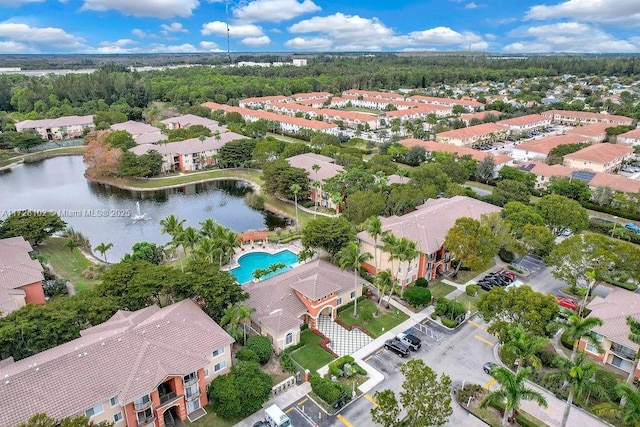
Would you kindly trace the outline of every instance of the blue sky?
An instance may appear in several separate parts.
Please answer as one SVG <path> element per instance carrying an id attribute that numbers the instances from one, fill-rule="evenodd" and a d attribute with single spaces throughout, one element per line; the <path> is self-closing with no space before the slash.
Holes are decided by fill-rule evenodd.
<path id="1" fill-rule="evenodd" d="M 292 52 L 473 50 L 503 53 L 577 52 L 603 53 L 607 52 L 640 53 L 640 0 L 376 0 L 228 0 L 231 51 L 244 52 L 288 51 Z M 226 50 L 225 0 L 0 0 L 0 53 L 138 53 L 217 52 Z"/>

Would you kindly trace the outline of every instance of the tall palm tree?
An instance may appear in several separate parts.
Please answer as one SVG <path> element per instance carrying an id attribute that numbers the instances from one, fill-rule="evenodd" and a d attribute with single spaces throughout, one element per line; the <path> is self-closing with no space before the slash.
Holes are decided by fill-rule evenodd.
<path id="1" fill-rule="evenodd" d="M 406 267 L 404 270 L 404 277 L 403 282 L 401 288 L 402 293 L 406 287 L 409 274 L 409 268 L 412 262 L 418 255 L 417 246 L 416 242 L 409 239 L 404 236 L 398 240 L 397 248 L 396 249 L 399 262 L 398 269 L 398 273 L 395 277 L 399 277 L 400 269 L 403 263 L 406 263 Z"/>
<path id="2" fill-rule="evenodd" d="M 388 232 L 387 233 L 383 233 L 382 238 L 383 246 L 382 250 L 388 254 L 391 265 L 391 270 L 393 279 L 389 296 L 387 303 L 387 306 L 390 306 L 390 302 L 394 289 L 395 284 L 397 280 L 397 274 L 394 274 L 394 260 L 399 259 L 398 254 L 398 247 L 399 239 L 394 235 Z"/>
<path id="3" fill-rule="evenodd" d="M 527 378 L 531 375 L 531 367 L 523 368 L 519 372 L 515 373 L 503 367 L 497 367 L 492 370 L 492 375 L 500 387 L 499 389 L 488 394 L 480 403 L 481 408 L 496 404 L 505 406 L 501 427 L 506 427 L 508 424 L 508 420 L 512 415 L 513 411 L 517 409 L 522 401 L 529 400 L 534 401 L 543 407 L 547 408 L 547 402 L 543 395 L 534 389 L 527 387 L 526 382 Z"/>
<path id="4" fill-rule="evenodd" d="M 583 393 L 588 390 L 597 395 L 604 395 L 603 389 L 601 385 L 595 381 L 594 377 L 598 368 L 593 362 L 588 361 L 584 352 L 580 350 L 573 359 L 561 358 L 557 358 L 554 362 L 559 369 L 559 371 L 549 374 L 548 379 L 564 381 L 569 387 L 569 393 L 562 419 L 561 427 L 566 427 L 574 397 L 579 399 Z"/>
<path id="5" fill-rule="evenodd" d="M 386 270 L 379 271 L 374 279 L 374 283 L 377 287 L 379 298 L 377 306 L 378 311 L 380 307 L 383 299 L 383 294 L 387 289 L 391 292 L 393 288 L 394 279 L 390 269 L 384 269 Z"/>
<path id="6" fill-rule="evenodd" d="M 73 256 L 73 262 L 77 261 L 76 260 L 76 257 L 75 250 L 79 247 L 78 242 L 74 239 L 68 239 L 65 244 L 65 247 L 69 249 Z"/>
<path id="7" fill-rule="evenodd" d="M 374 239 L 374 259 L 376 271 L 377 274 L 379 268 L 378 257 L 378 239 L 382 234 L 382 225 L 380 217 L 376 216 L 373 216 L 368 219 L 366 230 L 369 235 Z"/>
<path id="8" fill-rule="evenodd" d="M 535 354 L 546 345 L 548 340 L 542 337 L 533 336 L 527 335 L 522 324 L 518 324 L 507 331 L 507 342 L 502 346 L 505 352 L 515 357 L 516 365 L 516 373 L 520 371 L 526 363 L 534 368 L 539 369 L 541 366 L 541 361 Z"/>
<path id="9" fill-rule="evenodd" d="M 185 219 L 180 220 L 175 214 L 171 214 L 166 217 L 158 222 L 161 226 L 161 234 L 168 234 L 172 237 L 175 237 L 178 233 L 182 231 L 183 226 L 186 221 Z"/>
<path id="10" fill-rule="evenodd" d="M 355 297 L 354 302 L 354 310 L 353 317 L 357 317 L 357 301 L 358 297 L 357 293 L 358 275 L 360 265 L 373 257 L 367 252 L 361 254 L 358 244 L 354 242 L 350 242 L 337 253 L 337 259 L 341 269 L 344 270 L 347 268 L 353 268 L 354 274 L 354 293 Z"/>
<path id="11" fill-rule="evenodd" d="M 225 258 L 228 262 L 232 258 L 235 253 L 235 249 L 241 247 L 240 240 L 238 234 L 229 229 L 225 229 L 221 239 L 222 249 L 224 253 Z"/>
<path id="12" fill-rule="evenodd" d="M 202 237 L 199 242 L 196 252 L 197 255 L 206 258 L 211 265 L 213 262 L 213 258 L 221 251 L 217 244 L 213 240 L 208 237 Z"/>
<path id="13" fill-rule="evenodd" d="M 113 243 L 106 243 L 106 244 L 103 242 L 96 246 L 94 250 L 98 251 L 104 259 L 106 263 L 107 261 L 108 263 L 107 259 L 106 252 L 112 248 L 113 247 Z"/>
<path id="14" fill-rule="evenodd" d="M 636 320 L 632 317 L 628 316 L 626 320 L 627 324 L 630 328 L 630 332 L 628 336 L 629 340 L 637 344 L 640 344 L 640 322 Z M 627 378 L 627 383 L 632 384 L 635 377 L 635 373 L 640 367 L 640 346 L 636 354 L 636 364 L 629 374 Z"/>
<path id="15" fill-rule="evenodd" d="M 219 229 L 220 225 L 211 218 L 207 218 L 202 222 L 200 222 L 200 232 L 202 235 L 211 239 L 215 239 Z"/>
<path id="16" fill-rule="evenodd" d="M 296 183 L 291 185 L 290 190 L 294 193 L 295 203 L 296 222 L 296 226 L 299 227 L 298 208 L 297 197 L 302 188 L 299 184 Z"/>
<path id="17" fill-rule="evenodd" d="M 201 237 L 201 236 L 195 228 L 191 227 L 186 227 L 183 231 L 179 236 L 180 241 L 181 241 L 186 255 L 186 248 L 189 248 L 191 253 L 193 254 L 195 246 L 197 245 Z"/>
<path id="18" fill-rule="evenodd" d="M 569 340 L 573 343 L 573 347 L 571 355 L 571 360 L 575 359 L 577 353 L 579 340 L 583 338 L 599 352 L 597 353 L 602 353 L 604 350 L 600 341 L 597 336 L 592 330 L 594 327 L 603 325 L 603 321 L 599 318 L 593 317 L 582 318 L 576 315 L 571 315 L 568 319 L 563 332 Z"/>
<path id="19" fill-rule="evenodd" d="M 620 382 L 615 387 L 616 394 L 621 398 L 620 404 L 613 402 L 607 402 L 600 404 L 593 408 L 594 414 L 600 416 L 620 417 L 625 426 L 640 426 L 640 391 L 631 384 Z"/>
<path id="20" fill-rule="evenodd" d="M 316 192 L 314 200 L 315 209 L 314 214 L 314 218 L 316 218 L 316 215 L 318 207 L 319 196 L 318 191 L 320 184 L 320 183 L 317 178 L 318 171 L 321 169 L 321 166 L 317 164 L 313 164 L 312 166 L 312 170 L 313 170 L 315 174 L 315 178 L 313 184 L 316 190 Z"/>

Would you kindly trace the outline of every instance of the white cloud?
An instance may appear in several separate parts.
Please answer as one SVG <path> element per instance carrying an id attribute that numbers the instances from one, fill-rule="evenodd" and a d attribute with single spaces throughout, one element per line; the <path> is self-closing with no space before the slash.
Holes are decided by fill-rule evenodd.
<path id="1" fill-rule="evenodd" d="M 479 7 L 479 5 L 478 4 L 474 2 L 471 2 L 465 5 L 465 9 L 475 9 Z"/>
<path id="2" fill-rule="evenodd" d="M 38 53 L 37 50 L 23 43 L 19 43 L 14 41 L 0 41 L 0 53 L 6 54 L 25 53 Z"/>
<path id="3" fill-rule="evenodd" d="M 233 10 L 233 16 L 244 22 L 279 22 L 292 19 L 303 14 L 320 11 L 322 9 L 311 0 L 303 0 L 301 3 L 296 0 L 254 0 Z"/>
<path id="4" fill-rule="evenodd" d="M 188 17 L 192 15 L 193 10 L 199 6 L 199 0 L 85 0 L 81 10 L 103 11 L 116 10 L 125 15 L 131 15 L 139 17 L 152 17 L 166 19 L 177 16 L 184 17 Z"/>
<path id="5" fill-rule="evenodd" d="M 145 38 L 150 36 L 149 33 L 146 32 L 140 29 L 134 29 L 130 32 L 136 37 L 141 38 Z"/>
<path id="6" fill-rule="evenodd" d="M 229 33 L 230 37 L 239 37 L 243 38 L 250 37 L 260 37 L 263 35 L 263 31 L 261 27 L 251 24 L 242 24 L 238 25 L 229 25 Z M 227 27 L 225 22 L 219 21 L 215 21 L 203 24 L 201 35 L 214 35 L 224 37 L 227 35 Z"/>
<path id="7" fill-rule="evenodd" d="M 222 50 L 215 42 L 205 41 L 201 41 L 199 44 L 200 48 L 205 51 L 212 52 L 221 52 Z"/>
<path id="8" fill-rule="evenodd" d="M 568 0 L 559 4 L 551 6 L 543 5 L 532 6 L 528 11 L 526 15 L 526 19 L 539 20 L 545 20 L 563 18 L 568 18 L 577 21 L 614 24 L 635 26 L 640 25 L 640 1 L 636 0 Z"/>
<path id="9" fill-rule="evenodd" d="M 129 39 L 120 39 L 118 40 L 113 42 L 109 41 L 106 41 L 100 42 L 99 46 L 102 47 L 107 47 L 111 46 L 124 47 L 128 45 L 137 44 L 137 42 L 133 40 Z"/>
<path id="10" fill-rule="evenodd" d="M 262 36 L 260 37 L 248 37 L 241 40 L 241 44 L 242 43 L 248 46 L 262 46 L 267 45 L 271 43 L 271 39 L 267 36 Z"/>
<path id="11" fill-rule="evenodd" d="M 183 27 L 181 23 L 173 22 L 175 23 L 167 24 L 161 24 L 162 32 L 162 34 L 166 36 L 166 35 L 178 33 L 188 33 L 188 30 Z"/>
<path id="12" fill-rule="evenodd" d="M 305 38 L 301 37 L 297 37 L 284 42 L 286 47 L 298 50 L 309 51 L 324 51 L 329 50 L 332 46 L 333 42 L 326 38 L 317 37 Z"/>
<path id="13" fill-rule="evenodd" d="M 525 28 L 520 28 L 512 32 L 510 36 L 528 37 L 532 40 L 520 40 L 505 46 L 503 50 L 507 52 L 535 53 L 540 52 L 584 52 L 591 53 L 610 52 L 615 53 L 636 52 L 640 51 L 640 41 L 633 38 L 627 40 L 619 39 L 608 33 L 588 24 L 573 22 L 536 26 Z"/>
<path id="14" fill-rule="evenodd" d="M 154 44 L 150 45 L 148 50 L 145 50 L 145 52 L 154 53 L 185 53 L 198 52 L 202 51 L 191 44 L 186 43 L 179 45 L 174 45 Z"/>
<path id="15" fill-rule="evenodd" d="M 56 48 L 57 50 L 74 51 L 80 51 L 85 49 L 84 39 L 77 37 L 66 32 L 62 29 L 53 27 L 33 27 L 23 23 L 4 22 L 0 24 L 0 38 L 6 38 L 5 43 L 12 42 L 27 46 L 31 49 L 37 51 L 48 51 L 48 48 Z"/>
<path id="16" fill-rule="evenodd" d="M 298 37 L 289 41 L 285 46 L 296 49 L 320 50 L 328 44 L 333 50 L 352 51 L 377 51 L 389 48 L 394 49 L 404 49 L 425 50 L 435 48 L 443 48 L 485 50 L 488 46 L 481 36 L 470 32 L 458 32 L 446 27 L 438 27 L 421 31 L 417 31 L 406 34 L 398 34 L 376 18 L 363 18 L 357 15 L 353 16 L 338 13 L 325 17 L 316 17 L 298 22 L 289 27 L 290 33 L 316 33 L 317 35 L 306 37 Z M 314 49 L 307 46 L 321 46 Z"/>

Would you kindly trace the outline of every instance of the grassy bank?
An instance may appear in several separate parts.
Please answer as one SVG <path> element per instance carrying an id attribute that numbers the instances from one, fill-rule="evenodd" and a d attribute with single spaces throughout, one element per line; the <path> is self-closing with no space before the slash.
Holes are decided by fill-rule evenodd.
<path id="1" fill-rule="evenodd" d="M 76 247 L 72 253 L 65 245 L 68 239 L 57 237 L 51 237 L 38 247 L 36 249 L 44 254 L 58 276 L 60 276 L 69 281 L 73 284 L 77 291 L 90 288 L 101 282 L 98 280 L 84 278 L 83 271 L 93 265 Z"/>
<path id="2" fill-rule="evenodd" d="M 83 153 L 85 149 L 85 146 L 74 146 L 72 147 L 62 147 L 35 153 L 24 154 L 20 154 L 13 152 L 8 152 L 7 158 L 0 160 L 0 168 L 22 161 L 27 163 L 39 161 L 46 159 L 60 156 L 79 155 Z"/>

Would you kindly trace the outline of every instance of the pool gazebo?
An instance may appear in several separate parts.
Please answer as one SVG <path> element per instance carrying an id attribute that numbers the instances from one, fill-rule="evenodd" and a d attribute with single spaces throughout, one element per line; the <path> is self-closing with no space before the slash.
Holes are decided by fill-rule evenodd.
<path id="1" fill-rule="evenodd" d="M 249 243 L 253 245 L 257 241 L 266 244 L 268 243 L 268 231 L 250 231 L 239 234 L 243 245 Z"/>

